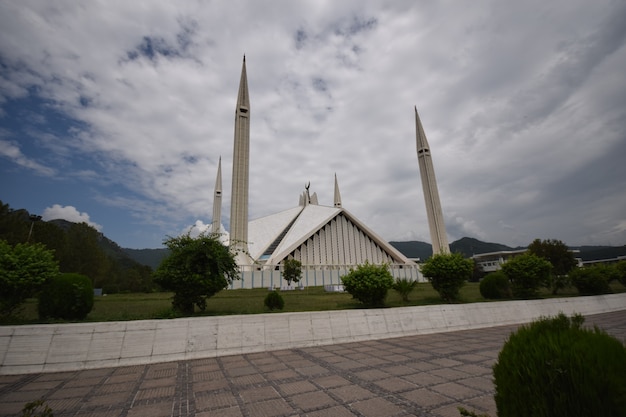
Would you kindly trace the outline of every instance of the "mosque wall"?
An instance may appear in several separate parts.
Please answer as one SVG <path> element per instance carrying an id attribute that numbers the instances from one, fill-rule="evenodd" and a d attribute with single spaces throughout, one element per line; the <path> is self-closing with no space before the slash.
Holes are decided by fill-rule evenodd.
<path id="1" fill-rule="evenodd" d="M 349 273 L 351 268 L 355 268 L 355 265 L 317 265 L 303 264 L 302 271 L 302 278 L 299 283 L 294 285 L 296 287 L 300 286 L 305 287 L 335 285 L 342 285 L 341 277 Z M 236 281 L 228 288 L 233 289 L 272 288 L 278 288 L 286 286 L 286 282 L 282 278 L 280 266 L 275 266 L 270 268 L 265 267 L 253 268 L 242 268 L 240 279 Z M 389 269 L 394 279 L 398 278 L 421 282 L 427 282 L 421 273 L 418 265 L 394 264 L 390 264 Z"/>

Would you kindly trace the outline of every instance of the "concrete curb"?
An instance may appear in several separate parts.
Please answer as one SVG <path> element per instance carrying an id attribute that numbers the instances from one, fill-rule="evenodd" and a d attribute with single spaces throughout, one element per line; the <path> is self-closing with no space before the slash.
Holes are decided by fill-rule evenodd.
<path id="1" fill-rule="evenodd" d="M 155 363 L 351 342 L 525 323 L 542 316 L 578 313 L 588 315 L 626 310 L 626 293 L 601 296 L 463 304 L 363 310 L 352 310 L 188 318 L 168 320 L 154 320 L 47 325 L 7 326 L 0 327 L 0 374 L 4 375 L 68 371 Z"/>

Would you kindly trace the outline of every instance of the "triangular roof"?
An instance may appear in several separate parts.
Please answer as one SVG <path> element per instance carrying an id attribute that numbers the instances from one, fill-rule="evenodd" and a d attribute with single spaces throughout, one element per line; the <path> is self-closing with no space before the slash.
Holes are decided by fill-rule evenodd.
<path id="1" fill-rule="evenodd" d="M 300 246 L 336 218 L 341 215 L 353 224 L 366 236 L 374 242 L 391 258 L 398 263 L 413 263 L 383 239 L 375 233 L 348 211 L 340 207 L 331 207 L 312 204 L 296 207 L 279 213 L 254 220 L 249 223 L 249 237 L 248 248 L 252 259 L 269 264 L 278 264 Z"/>

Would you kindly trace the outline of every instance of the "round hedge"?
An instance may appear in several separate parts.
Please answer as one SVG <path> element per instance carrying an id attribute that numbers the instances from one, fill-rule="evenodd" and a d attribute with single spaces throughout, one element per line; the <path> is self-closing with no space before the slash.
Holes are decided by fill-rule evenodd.
<path id="1" fill-rule="evenodd" d="M 388 290 L 394 287 L 394 280 L 386 264 L 378 265 L 369 264 L 366 260 L 366 264 L 357 265 L 356 269 L 351 269 L 347 275 L 341 277 L 342 283 L 346 291 L 351 294 L 353 298 L 358 300 L 366 306 L 371 307 L 376 307 L 383 306 Z"/>
<path id="2" fill-rule="evenodd" d="M 93 287 L 90 279 L 83 275 L 75 273 L 64 273 L 50 280 L 44 287 L 39 295 L 38 312 L 40 318 L 45 319 L 50 318 L 68 320 L 84 320 L 93 307 L 94 299 Z"/>
<path id="3" fill-rule="evenodd" d="M 276 291 L 271 291 L 266 296 L 264 301 L 264 305 L 271 310 L 277 309 L 278 310 L 282 310 L 284 306 L 284 300 L 282 296 Z"/>
<path id="4" fill-rule="evenodd" d="M 599 416 L 609 417 L 626 415 L 626 349 L 620 341 L 597 328 L 589 329 L 581 327 L 585 318 L 578 315 L 570 319 L 562 313 L 555 318 L 544 318 L 529 325 L 521 327 L 511 335 L 501 351 L 493 370 L 496 391 L 495 398 L 498 417 L 576 417 Z"/>
<path id="5" fill-rule="evenodd" d="M 485 276 L 480 282 L 479 289 L 482 296 L 487 299 L 495 299 L 512 298 L 510 283 L 506 275 L 501 271 L 496 271 Z"/>

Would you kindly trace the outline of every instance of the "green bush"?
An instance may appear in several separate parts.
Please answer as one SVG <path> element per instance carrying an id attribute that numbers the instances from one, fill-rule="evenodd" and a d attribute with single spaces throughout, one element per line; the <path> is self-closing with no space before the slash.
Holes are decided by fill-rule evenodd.
<path id="1" fill-rule="evenodd" d="M 510 283 L 506 275 L 501 271 L 495 271 L 485 276 L 480 282 L 479 289 L 482 296 L 487 299 L 496 299 L 511 298 L 512 296 Z"/>
<path id="2" fill-rule="evenodd" d="M 393 286 L 393 288 L 401 297 L 404 302 L 409 302 L 408 296 L 417 286 L 418 282 L 414 280 L 410 280 L 406 278 L 397 278 Z"/>
<path id="3" fill-rule="evenodd" d="M 502 265 L 502 270 L 511 283 L 513 296 L 522 299 L 538 297 L 540 287 L 549 285 L 549 281 L 552 265 L 547 260 L 530 253 L 524 253 L 508 261 Z"/>
<path id="4" fill-rule="evenodd" d="M 284 300 L 282 296 L 277 292 L 279 291 L 271 291 L 266 296 L 264 301 L 264 305 L 271 310 L 277 309 L 278 310 L 282 310 L 284 307 Z"/>
<path id="5" fill-rule="evenodd" d="M 618 262 L 615 266 L 616 276 L 618 280 L 622 285 L 626 286 L 626 260 L 623 260 Z"/>
<path id="6" fill-rule="evenodd" d="M 444 301 L 458 301 L 460 288 L 472 277 L 474 266 L 474 262 L 469 259 L 465 259 L 461 253 L 444 253 L 435 255 L 424 262 L 421 267 L 422 274 L 431 282 L 433 287 L 440 295 Z"/>
<path id="7" fill-rule="evenodd" d="M 14 314 L 28 298 L 35 296 L 46 282 L 59 274 L 59 268 L 53 252 L 40 243 L 32 244 L 24 243 L 13 246 L 4 240 L 0 240 L 0 317 L 8 317 Z"/>
<path id="8" fill-rule="evenodd" d="M 610 293 L 609 280 L 610 276 L 605 265 L 596 265 L 584 268 L 579 268 L 571 272 L 570 277 L 572 283 L 577 289 L 580 295 L 597 295 Z"/>
<path id="9" fill-rule="evenodd" d="M 598 328 L 588 329 L 582 327 L 584 318 L 580 315 L 569 318 L 562 314 L 554 318 L 543 318 L 529 325 L 523 326 L 510 336 L 500 353 L 493 370 L 496 393 L 495 400 L 499 417 L 549 417 L 626 416 L 626 349 L 621 342 Z"/>
<path id="10" fill-rule="evenodd" d="M 84 275 L 73 273 L 64 273 L 48 281 L 44 286 L 39 296 L 38 309 L 40 319 L 53 318 L 68 320 L 84 320 L 93 307 L 94 301 L 93 287 L 90 279 Z"/>
<path id="11" fill-rule="evenodd" d="M 345 290 L 352 295 L 353 298 L 358 300 L 365 305 L 369 307 L 378 306 L 383 306 L 388 290 L 392 288 L 395 283 L 387 265 L 374 265 L 367 263 L 357 266 L 357 269 L 351 269 L 349 273 L 341 278 Z"/>

